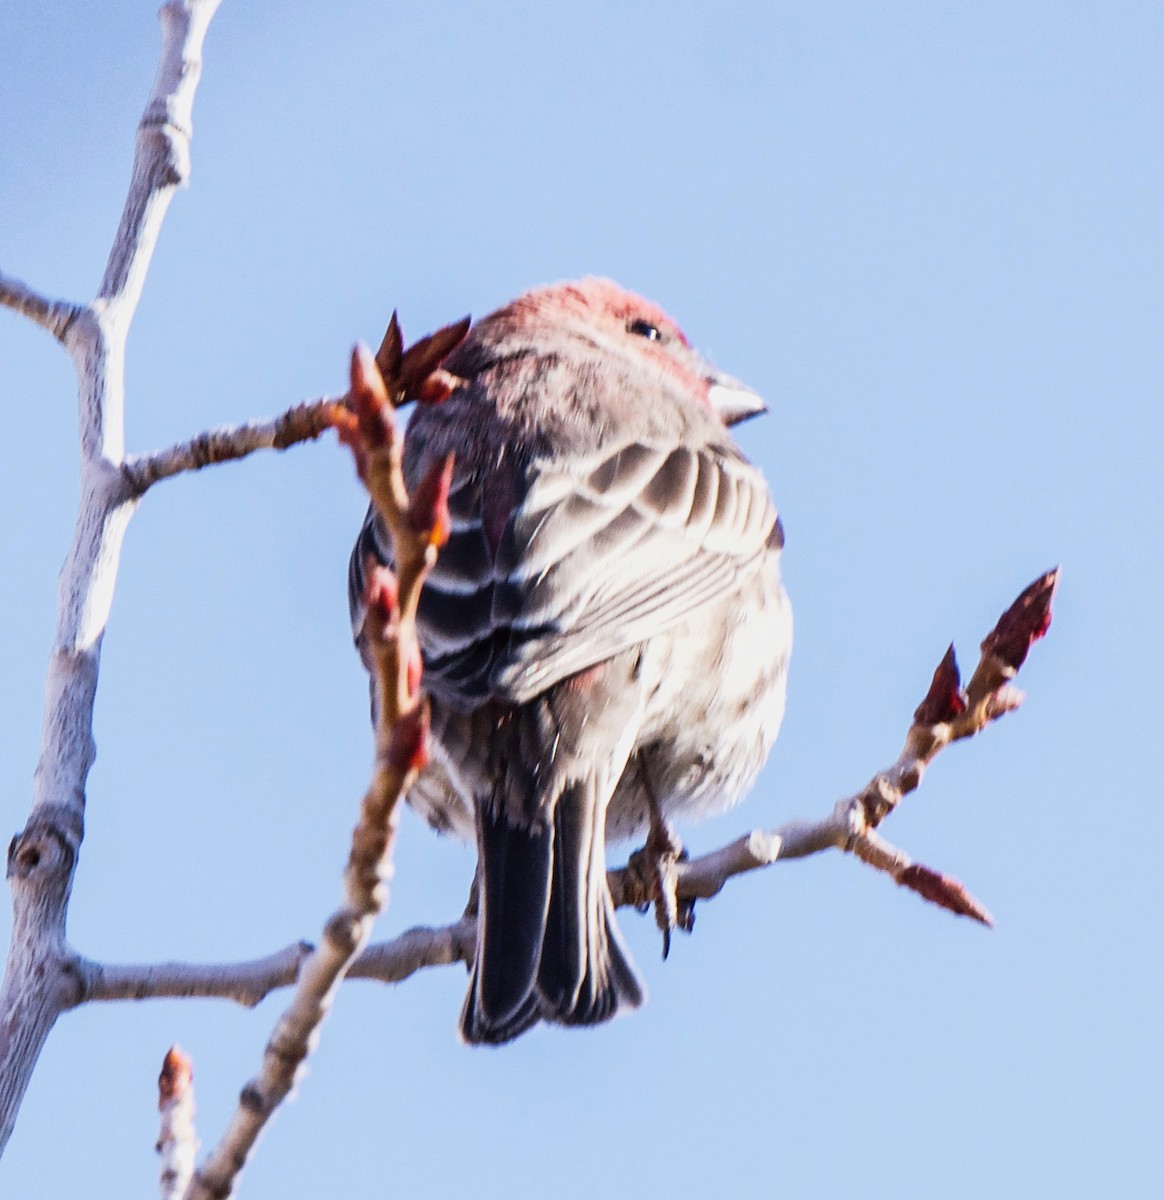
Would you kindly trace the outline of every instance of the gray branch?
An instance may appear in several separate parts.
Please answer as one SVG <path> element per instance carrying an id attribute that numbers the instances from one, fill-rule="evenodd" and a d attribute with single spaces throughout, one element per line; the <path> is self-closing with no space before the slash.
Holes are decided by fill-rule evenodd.
<path id="1" fill-rule="evenodd" d="M 177 962 L 143 965 L 106 965 L 83 959 L 77 962 L 77 971 L 81 984 L 81 1001 L 110 1001 L 194 997 L 230 999 L 246 1007 L 255 1007 L 274 989 L 291 985 L 296 980 L 300 966 L 313 949 L 311 943 L 300 941 L 264 958 L 237 963 L 203 964 Z"/>
<path id="2" fill-rule="evenodd" d="M 19 280 L 0 272 L 0 305 L 16 311 L 49 333 L 59 341 L 64 341 L 68 328 L 78 314 L 78 307 L 70 302 L 49 299 Z"/>
<path id="3" fill-rule="evenodd" d="M 273 991 L 296 983 L 301 966 L 316 949 L 309 941 L 299 941 L 263 958 L 231 963 L 206 964 L 175 962 L 155 964 L 111 965 L 80 958 L 71 967 L 77 982 L 74 1003 L 192 997 L 228 999 L 249 1008 L 257 1005 Z M 475 943 L 475 920 L 464 918 L 444 927 L 413 927 L 391 940 L 369 946 L 355 960 L 346 977 L 397 984 L 424 968 L 472 961 Z"/>
<path id="4" fill-rule="evenodd" d="M 79 307 L 51 301 L 7 276 L 0 280 L 0 302 L 25 314 L 62 341 L 74 361 L 78 379 L 80 451 L 80 498 L 74 534 L 60 577 L 57 630 L 46 676 L 44 725 L 31 810 L 24 829 L 11 842 L 7 872 L 14 904 L 14 931 L 0 994 L 0 1153 L 7 1143 L 39 1054 L 59 1014 L 77 1003 L 82 992 L 75 959 L 65 942 L 65 921 L 72 880 L 83 836 L 86 779 L 94 758 L 92 723 L 102 640 L 111 604 L 123 537 L 137 500 L 122 475 L 124 456 L 124 368 L 126 340 L 169 201 L 188 175 L 191 108 L 200 69 L 203 38 L 220 0 L 171 0 L 161 11 L 163 41 L 158 72 L 138 130 L 136 153 L 128 196 L 96 301 Z"/>
<path id="5" fill-rule="evenodd" d="M 305 441 L 316 439 L 331 426 L 330 418 L 339 402 L 327 397 L 294 406 L 278 417 L 264 421 L 256 421 L 200 433 L 190 440 L 151 454 L 131 457 L 123 465 L 123 478 L 135 495 L 140 496 L 155 483 L 185 472 L 201 470 L 207 466 L 238 460 L 262 449 L 282 450 Z"/>

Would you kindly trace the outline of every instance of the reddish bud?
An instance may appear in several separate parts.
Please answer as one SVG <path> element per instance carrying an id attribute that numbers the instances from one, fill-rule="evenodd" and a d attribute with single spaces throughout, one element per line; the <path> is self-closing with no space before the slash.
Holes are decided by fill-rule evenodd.
<path id="1" fill-rule="evenodd" d="M 382 376 L 386 380 L 398 379 L 403 356 L 403 337 L 396 311 L 394 310 L 380 347 L 375 357 Z"/>
<path id="2" fill-rule="evenodd" d="M 898 883 L 913 890 L 925 899 L 958 915 L 969 917 L 989 927 L 993 927 L 993 919 L 989 911 L 957 880 L 917 863 L 907 867 L 897 879 Z"/>
<path id="3" fill-rule="evenodd" d="M 192 1081 L 193 1073 L 192 1060 L 175 1044 L 169 1050 L 165 1056 L 161 1072 L 158 1079 L 159 1099 L 159 1109 L 174 1100 L 188 1089 Z"/>
<path id="4" fill-rule="evenodd" d="M 464 386 L 465 381 L 459 377 L 443 369 L 438 368 L 429 375 L 419 386 L 413 398 L 423 403 L 430 404 L 440 404 L 455 391 Z"/>
<path id="5" fill-rule="evenodd" d="M 1023 664 L 1032 644 L 1047 633 L 1052 619 L 1052 603 L 1058 580 L 1059 568 L 1055 568 L 1042 576 L 1025 589 L 1012 605 L 1002 615 L 994 628 L 981 643 L 983 655 L 994 655 L 1016 671 Z"/>
<path id="6" fill-rule="evenodd" d="M 351 357 L 349 401 L 357 419 L 360 434 L 366 449 L 377 449 L 389 444 L 395 436 L 392 408 L 385 383 L 375 359 L 365 345 L 359 343 L 353 349 Z"/>
<path id="7" fill-rule="evenodd" d="M 448 503 L 454 466 L 454 456 L 450 454 L 431 466 L 413 493 L 405 516 L 409 526 L 417 532 L 423 540 L 439 549 L 447 543 L 451 530 L 451 519 Z"/>
<path id="8" fill-rule="evenodd" d="M 367 611 L 365 627 L 372 643 L 382 642 L 390 629 L 395 626 L 399 613 L 399 586 L 395 573 L 369 554 L 365 562 L 365 584 L 362 598 Z"/>
<path id="9" fill-rule="evenodd" d="M 426 381 L 440 367 L 444 360 L 463 340 L 471 325 L 471 318 L 467 316 L 459 321 L 421 339 L 404 353 L 399 365 L 398 376 L 392 382 L 398 382 L 404 399 L 422 398 L 421 394 Z"/>
<path id="10" fill-rule="evenodd" d="M 967 703 L 965 695 L 961 689 L 961 681 L 953 644 L 951 644 L 935 671 L 927 694 L 914 714 L 914 724 L 928 726 L 951 722 L 966 709 Z"/>
<path id="11" fill-rule="evenodd" d="M 423 770 L 429 761 L 427 746 L 430 719 L 428 705 L 422 703 L 398 719 L 392 729 L 387 755 L 388 764 L 402 774 Z"/>

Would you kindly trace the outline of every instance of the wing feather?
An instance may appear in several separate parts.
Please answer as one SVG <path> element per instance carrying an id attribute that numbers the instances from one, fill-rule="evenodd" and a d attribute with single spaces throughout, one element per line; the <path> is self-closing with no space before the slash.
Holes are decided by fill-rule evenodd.
<path id="1" fill-rule="evenodd" d="M 459 468 L 450 499 L 453 533 L 427 582 L 420 606 L 419 625 L 429 690 L 457 708 L 472 708 L 489 699 L 522 704 L 553 684 L 639 643 L 701 606 L 736 591 L 767 555 L 778 554 L 777 515 L 761 475 L 727 443 L 692 447 L 631 441 L 563 461 L 536 458 L 505 468 L 522 472 L 512 492 L 517 501 L 491 548 L 483 513 L 488 471 Z M 371 515 L 352 556 L 353 623 L 358 631 L 356 590 L 368 549 L 387 561 L 390 546 Z"/>

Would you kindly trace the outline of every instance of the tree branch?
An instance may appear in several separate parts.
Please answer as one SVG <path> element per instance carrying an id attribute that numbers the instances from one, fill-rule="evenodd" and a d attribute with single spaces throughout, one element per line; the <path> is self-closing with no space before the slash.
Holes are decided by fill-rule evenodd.
<path id="1" fill-rule="evenodd" d="M 996 719 L 1018 707 L 1024 697 L 1011 683 L 1032 644 L 1047 632 L 1058 575 L 1056 568 L 1029 585 L 982 642 L 980 660 L 964 692 L 952 645 L 938 666 L 925 698 L 916 711 L 901 754 L 891 768 L 877 773 L 861 791 L 837 802 L 830 815 L 816 822 L 793 822 L 771 831 L 753 831 L 723 848 L 677 866 L 677 894 L 680 899 L 708 898 L 718 893 L 731 876 L 832 848 L 847 851 L 935 904 L 990 925 L 990 913 L 955 880 L 913 861 L 874 832 L 905 796 L 918 787 L 930 762 L 950 743 L 978 734 Z M 651 883 L 633 858 L 626 868 L 607 873 L 615 903 L 643 906 L 652 899 Z"/>
<path id="2" fill-rule="evenodd" d="M 78 314 L 78 307 L 70 302 L 49 299 L 19 280 L 0 272 L 0 306 L 9 308 L 21 314 L 49 333 L 59 341 L 64 341 L 68 327 Z"/>
<path id="3" fill-rule="evenodd" d="M 166 4 L 162 11 L 163 42 L 158 72 L 140 125 L 132 180 L 124 211 L 97 299 L 92 304 L 63 310 L 16 281 L 5 280 L 5 302 L 57 334 L 70 352 L 77 372 L 81 466 L 79 509 L 73 540 L 60 576 L 57 628 L 46 679 L 45 719 L 30 816 L 9 848 L 8 873 L 14 904 L 14 930 L 0 996 L 0 1153 L 6 1144 L 37 1059 L 58 1014 L 78 1001 L 79 985 L 64 934 L 67 905 L 83 832 L 85 784 L 95 755 L 91 732 L 103 634 L 108 618 L 124 532 L 137 501 L 120 474 L 124 453 L 124 364 L 126 339 L 166 208 L 174 191 L 188 172 L 191 109 L 200 67 L 202 40 L 219 0 L 188 0 Z"/>
<path id="4" fill-rule="evenodd" d="M 326 397 L 294 406 L 276 418 L 246 423 L 201 433 L 187 441 L 148 455 L 132 456 L 123 465 L 123 476 L 134 495 L 140 497 L 155 483 L 181 473 L 200 470 L 207 466 L 241 459 L 260 449 L 283 450 L 299 443 L 316 439 L 334 424 L 334 414 L 338 401 Z"/>
<path id="5" fill-rule="evenodd" d="M 294 984 L 303 961 L 314 951 L 310 943 L 301 941 L 263 958 L 244 962 L 208 964 L 174 962 L 134 965 L 101 964 L 85 959 L 77 960 L 76 969 L 81 988 L 80 1002 L 199 997 L 230 999 L 246 1007 L 256 1006 L 274 989 Z"/>
<path id="6" fill-rule="evenodd" d="M 97 298 L 120 311 L 127 323 L 137 306 L 164 217 L 176 189 L 188 183 L 191 167 L 190 152 L 193 100 L 201 76 L 203 40 L 221 0 L 168 0 L 160 10 L 163 46 L 149 100 L 138 127 L 137 146 L 131 184 Z"/>
<path id="7" fill-rule="evenodd" d="M 232 1194 L 236 1179 L 265 1125 L 291 1089 L 343 979 L 368 940 L 373 920 L 385 908 L 401 801 L 426 761 L 428 712 L 420 691 L 420 653 L 414 618 L 422 586 L 449 531 L 447 491 L 430 494 L 422 484 L 411 498 L 406 490 L 402 470 L 402 439 L 393 416 L 400 381 L 392 375 L 384 381 L 370 351 L 358 346 L 351 363 L 351 409 L 336 410 L 374 504 L 392 532 L 397 575 L 378 565 L 368 572 L 366 642 L 376 688 L 376 757 L 371 784 L 363 801 L 344 876 L 345 904 L 326 921 L 321 943 L 302 964 L 294 996 L 269 1041 L 259 1073 L 243 1089 L 238 1106 L 223 1137 L 196 1174 L 188 1193 L 190 1200 L 222 1200 Z"/>
<path id="8" fill-rule="evenodd" d="M 420 970 L 430 967 L 460 963 L 470 967 L 475 953 L 476 935 L 476 918 L 468 916 L 452 924 L 442 927 L 414 927 L 390 941 L 369 946 L 354 964 L 349 973 L 350 978 L 371 980 L 387 983 L 399 983 Z"/>
<path id="9" fill-rule="evenodd" d="M 209 964 L 174 962 L 156 964 L 108 965 L 78 958 L 74 966 L 80 989 L 76 1003 L 193 997 L 227 999 L 249 1008 L 257 1005 L 273 991 L 294 984 L 302 965 L 315 950 L 311 942 L 301 941 L 265 957 L 242 962 Z M 347 978 L 393 983 L 400 982 L 424 968 L 455 963 L 471 964 L 475 942 L 475 921 L 470 916 L 444 927 L 413 927 L 391 940 L 367 946 L 346 971 Z"/>

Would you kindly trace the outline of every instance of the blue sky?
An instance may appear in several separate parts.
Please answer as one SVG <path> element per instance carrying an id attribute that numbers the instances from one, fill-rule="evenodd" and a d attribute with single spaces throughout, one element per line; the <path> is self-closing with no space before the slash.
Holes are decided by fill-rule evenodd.
<path id="1" fill-rule="evenodd" d="M 711 848 L 750 827 L 821 814 L 893 758 L 934 666 L 953 637 L 968 668 L 980 638 L 1021 587 L 1057 561 L 1064 565 L 1055 626 L 1023 670 L 1028 706 L 941 760 L 884 832 L 920 860 L 961 877 L 998 918 L 993 933 L 937 911 L 839 854 L 734 881 L 662 964 L 651 919 L 621 920 L 652 993 L 644 1011 L 587 1035 L 540 1030 L 499 1053 L 461 1048 L 453 1034 L 465 977 L 449 967 L 394 988 L 346 987 L 298 1098 L 277 1116 L 242 1184 L 245 1197 L 357 1193 L 585 1196 L 713 1189 L 740 1196 L 1149 1197 L 1164 1193 L 1158 726 L 1162 518 L 1164 11 L 1152 3 L 280 5 L 226 0 L 211 29 L 195 116 L 193 187 L 173 203 L 129 345 L 129 449 L 144 450 L 340 388 L 351 341 L 377 341 L 394 306 L 413 337 L 468 312 L 480 315 L 532 284 L 603 273 L 661 302 L 711 358 L 767 396 L 772 413 L 740 431 L 782 510 L 797 637 L 785 731 L 751 798 L 729 815 L 683 832 L 693 849 Z M 330 441 L 159 486 L 132 521 L 105 650 L 86 836 L 69 931 L 83 952 L 113 961 L 250 957 L 315 933 L 331 908 L 369 758 L 365 681 L 348 643 L 343 570 L 364 503 L 345 456 Z M 153 5 L 7 2 L 0 12 L 0 266 L 51 293 L 85 299 L 95 290 L 119 211 L 159 41 Z M 173 1040 L 194 1055 L 201 1138 L 215 1141 L 283 1001 L 248 1012 L 214 1001 L 91 1008 L 63 1017 L 48 1044 L 0 1173 L 6 1195 L 151 1194 L 156 1071 Z M 42 332 L 0 312 L 1 498 L 0 810 L 14 833 L 27 813 L 55 591 L 77 499 L 72 365 Z M 471 854 L 406 819 L 385 934 L 457 915 L 470 885 Z"/>

